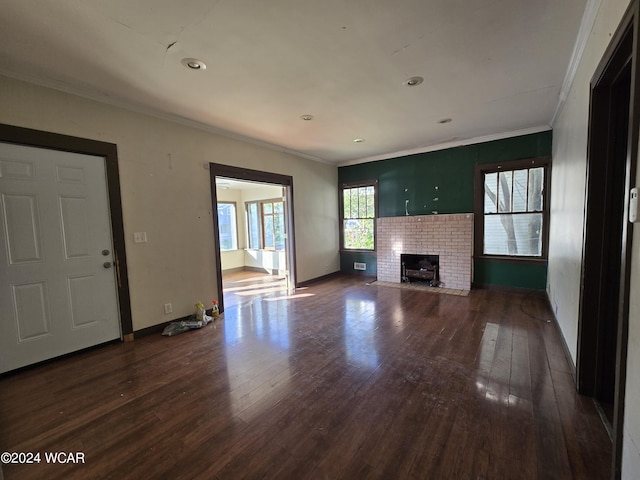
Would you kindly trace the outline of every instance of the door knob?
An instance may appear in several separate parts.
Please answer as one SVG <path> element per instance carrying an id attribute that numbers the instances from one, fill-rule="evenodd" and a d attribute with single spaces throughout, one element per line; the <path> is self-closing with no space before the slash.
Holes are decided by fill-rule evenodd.
<path id="1" fill-rule="evenodd" d="M 111 262 L 105 262 L 104 261 L 103 266 L 105 269 L 111 268 L 112 264 Z"/>

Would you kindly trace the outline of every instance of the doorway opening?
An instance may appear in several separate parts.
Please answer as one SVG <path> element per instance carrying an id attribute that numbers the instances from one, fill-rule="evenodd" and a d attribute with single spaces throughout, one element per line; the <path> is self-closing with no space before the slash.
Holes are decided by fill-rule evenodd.
<path id="1" fill-rule="evenodd" d="M 293 294 L 295 287 L 295 258 L 293 218 L 293 177 L 216 164 L 210 164 L 214 227 L 214 237 L 216 241 L 215 253 L 217 261 L 218 299 L 220 310 L 253 298 L 267 294 L 288 295 Z"/>
<path id="2" fill-rule="evenodd" d="M 634 27 L 637 16 L 637 1 L 627 13 L 594 75 L 591 84 L 585 214 L 577 360 L 577 391 L 594 399 L 613 441 L 612 474 L 618 479 L 621 467 L 624 406 L 624 389 L 626 374 L 630 268 L 632 231 L 628 226 L 628 206 L 630 185 L 635 180 L 638 135 L 637 82 L 634 65 L 636 54 Z"/>

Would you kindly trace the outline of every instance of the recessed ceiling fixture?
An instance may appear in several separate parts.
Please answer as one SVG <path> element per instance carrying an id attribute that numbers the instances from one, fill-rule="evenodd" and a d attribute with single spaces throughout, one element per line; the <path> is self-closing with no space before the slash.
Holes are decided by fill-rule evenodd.
<path id="1" fill-rule="evenodd" d="M 358 143 L 362 143 L 366 140 L 362 138 L 357 138 L 353 140 L 355 141 L 353 142 Z"/>
<path id="2" fill-rule="evenodd" d="M 181 63 L 186 67 L 193 70 L 205 70 L 206 68 L 206 64 L 200 60 L 193 58 L 184 58 Z"/>
<path id="3" fill-rule="evenodd" d="M 409 78 L 403 83 L 407 86 L 412 87 L 420 85 L 424 80 L 424 78 L 420 76 L 414 76 Z"/>
<path id="4" fill-rule="evenodd" d="M 301 119 L 305 121 L 311 121 L 313 119 L 313 115 L 307 114 L 303 114 L 305 115 L 301 115 L 300 118 Z"/>
<path id="5" fill-rule="evenodd" d="M 438 122 L 436 123 L 443 124 L 444 124 L 452 122 L 452 119 L 450 118 L 445 118 L 438 120 Z"/>

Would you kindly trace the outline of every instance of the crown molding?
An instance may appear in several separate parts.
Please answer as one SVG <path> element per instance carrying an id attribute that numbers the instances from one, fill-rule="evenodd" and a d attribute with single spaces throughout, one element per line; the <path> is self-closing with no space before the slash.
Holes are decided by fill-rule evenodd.
<path id="1" fill-rule="evenodd" d="M 562 110 L 574 81 L 576 73 L 583 56 L 585 48 L 592 30 L 601 4 L 601 0 L 587 0 L 587 1 L 574 47 L 567 69 L 560 92 L 557 105 L 551 120 L 550 125 L 554 125 L 558 116 Z"/>

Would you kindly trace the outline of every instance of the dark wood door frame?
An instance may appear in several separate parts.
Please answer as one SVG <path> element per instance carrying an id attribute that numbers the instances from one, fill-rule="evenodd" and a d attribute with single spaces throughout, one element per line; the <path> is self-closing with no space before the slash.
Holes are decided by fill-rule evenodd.
<path id="1" fill-rule="evenodd" d="M 640 86 L 637 72 L 638 62 L 638 0 L 633 0 L 591 80 L 587 165 L 586 195 L 577 354 L 577 388 L 580 393 L 598 398 L 606 387 L 603 372 L 606 367 L 605 355 L 607 333 L 606 318 L 614 314 L 612 327 L 615 337 L 611 343 L 615 348 L 615 382 L 613 386 L 613 411 L 610 429 L 613 444 L 612 459 L 612 478 L 621 478 L 628 325 L 630 268 L 632 240 L 632 231 L 628 222 L 629 191 L 635 180 L 638 149 L 638 141 Z"/>
<path id="2" fill-rule="evenodd" d="M 291 198 L 288 207 L 288 212 L 290 215 L 288 222 L 292 234 L 294 229 L 293 180 L 292 176 L 214 163 L 209 163 L 210 175 L 212 206 L 212 212 L 215 248 L 216 270 L 218 303 L 221 313 L 224 309 L 222 276 L 221 255 L 219 244 L 219 228 L 217 214 L 217 202 L 216 177 L 222 177 L 261 183 L 267 183 L 285 187 L 288 187 Z M 293 273 L 295 279 L 297 279 L 295 242 L 295 235 L 289 235 L 288 247 L 292 250 L 288 257 L 292 259 L 292 263 L 289 267 Z"/>
<path id="3" fill-rule="evenodd" d="M 0 141 L 6 143 L 91 155 L 104 158 L 105 162 L 114 254 L 114 262 L 116 267 L 119 310 L 122 336 L 124 340 L 133 340 L 133 330 L 128 279 L 123 220 L 117 149 L 115 144 L 88 139 L 8 125 L 0 124 Z"/>

